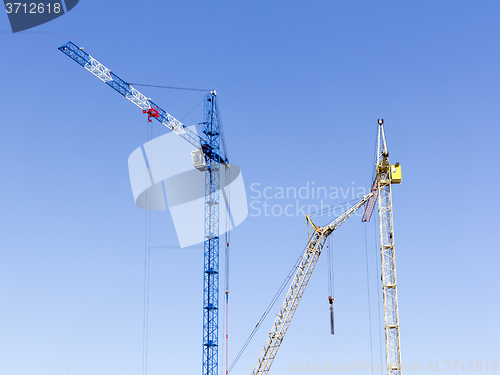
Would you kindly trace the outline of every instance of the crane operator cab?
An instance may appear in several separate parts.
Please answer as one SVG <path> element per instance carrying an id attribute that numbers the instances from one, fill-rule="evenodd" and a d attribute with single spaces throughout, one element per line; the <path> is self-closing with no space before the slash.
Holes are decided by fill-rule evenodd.
<path id="1" fill-rule="evenodd" d="M 400 184 L 401 182 L 401 167 L 398 161 L 395 164 L 391 166 L 390 170 L 391 182 L 393 184 Z"/>
<path id="2" fill-rule="evenodd" d="M 202 172 L 206 170 L 206 165 L 205 156 L 202 150 L 200 150 L 202 149 L 192 150 L 191 155 L 192 163 L 195 168 Z"/>

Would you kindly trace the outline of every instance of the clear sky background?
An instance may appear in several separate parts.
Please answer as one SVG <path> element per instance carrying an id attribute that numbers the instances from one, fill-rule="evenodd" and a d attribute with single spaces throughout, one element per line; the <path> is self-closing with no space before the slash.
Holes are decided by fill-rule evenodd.
<path id="1" fill-rule="evenodd" d="M 403 181 L 393 194 L 402 359 L 404 364 L 439 364 L 437 373 L 445 373 L 445 361 L 464 361 L 465 369 L 481 360 L 483 373 L 487 362 L 500 361 L 498 191 L 500 92 L 500 3 L 496 1 L 108 1 L 82 0 L 69 14 L 36 28 L 12 35 L 6 14 L 0 17 L 1 79 L 0 101 L 2 194 L 0 224 L 0 375 L 129 375 L 142 374 L 143 295 L 145 213 L 134 205 L 126 163 L 130 153 L 146 141 L 146 119 L 140 110 L 56 49 L 70 39 L 128 82 L 210 89 L 217 89 L 230 160 L 241 167 L 249 199 L 254 207 L 321 204 L 321 199 L 257 198 L 264 188 L 295 187 L 368 188 L 372 180 L 377 119 L 384 118 L 391 162 L 402 163 Z M 384 338 L 380 336 L 380 256 L 376 239 L 377 223 L 373 220 L 366 227 L 354 216 L 334 234 L 336 335 L 330 336 L 326 257 L 320 260 L 271 371 L 275 374 L 297 373 L 290 365 L 329 362 L 339 365 L 357 361 L 380 362 Z M 148 374 L 199 374 L 201 370 L 203 257 L 201 248 L 179 249 L 170 214 L 164 211 L 152 215 L 148 365 Z M 306 222 L 300 210 L 289 217 L 259 214 L 250 208 L 248 218 L 231 234 L 230 357 L 232 361 L 307 242 Z M 202 99 L 204 93 L 141 88 L 142 92 L 188 126 L 203 120 L 202 106 L 187 115 Z M 250 373 L 272 324 L 277 305 L 234 369 L 233 374 Z M 322 202 L 333 206 L 351 198 L 340 197 Z M 155 123 L 155 137 L 166 131 Z"/>

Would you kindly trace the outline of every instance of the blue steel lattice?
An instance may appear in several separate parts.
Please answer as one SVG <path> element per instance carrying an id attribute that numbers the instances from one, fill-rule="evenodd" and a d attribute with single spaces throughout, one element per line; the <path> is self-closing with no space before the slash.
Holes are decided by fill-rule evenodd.
<path id="1" fill-rule="evenodd" d="M 217 375 L 218 367 L 218 325 L 219 287 L 219 198 L 220 176 L 220 163 L 229 163 L 227 158 L 220 150 L 220 126 L 216 95 L 215 90 L 205 96 L 205 119 L 203 130 L 206 138 L 203 139 L 187 128 L 180 122 L 92 57 L 70 41 L 58 49 L 116 91 L 142 109 L 144 113 L 149 112 L 148 116 L 158 121 L 192 144 L 198 149 L 202 149 L 206 160 L 205 181 L 205 195 L 204 264 L 204 297 L 203 352 L 203 364 L 202 371 L 203 375 Z"/>
<path id="2" fill-rule="evenodd" d="M 218 319 L 219 297 L 219 195 L 220 173 L 220 146 L 219 119 L 217 106 L 216 93 L 213 91 L 205 96 L 205 119 L 203 131 L 206 137 L 206 142 L 202 147 L 206 161 L 205 180 L 205 231 L 204 254 L 204 279 L 203 340 L 203 354 L 202 375 L 217 375 L 218 365 Z"/>
<path id="3" fill-rule="evenodd" d="M 70 41 L 57 49 L 62 52 L 103 81 L 109 86 L 135 104 L 143 110 L 154 109 L 158 114 L 158 116 L 153 116 L 154 119 L 173 130 L 173 131 L 197 148 L 200 148 L 204 142 L 195 132 L 191 131 L 176 119 L 138 91 L 128 83 L 122 79 L 96 60 L 77 45 Z M 216 154 L 222 162 L 227 162 L 226 156 L 220 153 L 220 147 Z"/>

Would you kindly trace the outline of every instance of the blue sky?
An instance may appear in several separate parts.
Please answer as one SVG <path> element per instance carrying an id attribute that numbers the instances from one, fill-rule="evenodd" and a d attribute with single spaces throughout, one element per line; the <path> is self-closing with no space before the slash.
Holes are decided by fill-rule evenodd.
<path id="1" fill-rule="evenodd" d="M 0 373 L 12 375 L 96 374 L 125 375 L 142 373 L 143 271 L 145 213 L 134 205 L 127 168 L 128 155 L 146 141 L 146 120 L 141 111 L 57 50 L 70 38 L 126 81 L 171 86 L 217 89 L 230 160 L 241 167 L 250 202 L 260 201 L 253 189 L 288 187 L 368 188 L 372 177 L 377 118 L 384 118 L 391 161 L 402 163 L 403 181 L 393 192 L 402 358 L 404 364 L 438 364 L 442 374 L 446 360 L 469 363 L 500 361 L 498 277 L 498 184 L 500 93 L 499 3 L 495 1 L 293 1 L 213 2 L 107 1 L 82 0 L 69 14 L 36 28 L 12 35 L 6 14 L 0 18 L 2 88 L 0 96 L 2 196 L 0 250 Z M 290 363 L 341 363 L 380 360 L 378 292 L 379 253 L 375 239 L 376 222 L 367 225 L 369 288 L 366 275 L 365 228 L 355 216 L 334 233 L 336 336 L 329 335 L 326 258 L 320 260 L 271 372 L 293 374 Z M 199 373 L 201 365 L 202 322 L 202 250 L 166 248 L 178 245 L 169 212 L 154 212 L 152 218 L 151 250 L 149 374 Z M 254 216 L 254 211 L 231 235 L 230 360 L 237 353 L 306 243 L 307 234 L 304 216 Z M 202 120 L 201 106 L 189 115 L 204 93 L 143 88 L 142 92 L 188 126 Z M 250 373 L 273 322 L 270 316 L 236 366 L 233 373 Z M 321 204 L 319 199 L 288 200 L 266 199 L 271 206 Z M 341 197 L 323 203 L 335 205 L 344 201 Z M 155 137 L 165 131 L 156 123 Z"/>

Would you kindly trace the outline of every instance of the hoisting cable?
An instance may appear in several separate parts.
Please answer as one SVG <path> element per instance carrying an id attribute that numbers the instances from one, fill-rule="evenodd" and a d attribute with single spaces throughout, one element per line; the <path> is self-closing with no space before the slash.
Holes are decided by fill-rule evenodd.
<path id="1" fill-rule="evenodd" d="M 203 98 L 197 105 L 193 108 L 183 117 L 178 121 L 182 121 L 181 122 L 195 110 L 204 100 Z"/>
<path id="2" fill-rule="evenodd" d="M 378 320 L 379 336 L 379 341 L 380 363 L 383 363 L 383 353 L 382 334 L 381 325 L 382 327 L 381 309 L 380 302 L 382 298 L 381 293 L 381 289 L 380 284 L 382 275 L 379 276 L 378 270 L 379 268 L 377 262 L 377 257 L 375 257 L 375 274 L 377 289 Z M 378 156 L 377 152 L 378 148 L 378 128 L 377 133 L 375 137 L 374 136 L 375 141 L 373 159 L 373 163 L 371 164 L 375 166 L 372 171 L 372 175 L 369 183 L 372 184 L 375 179 L 377 175 L 377 162 Z M 378 240 L 376 226 L 376 222 L 379 218 L 376 214 L 377 217 L 371 222 L 374 222 L 374 234 L 375 248 L 376 254 L 379 250 L 378 245 Z M 383 374 L 383 366 L 380 366 L 380 373 Z M 366 240 L 366 232 L 365 234 L 365 242 Z"/>
<path id="3" fill-rule="evenodd" d="M 377 291 L 378 311 L 378 315 L 379 337 L 379 343 L 380 359 L 380 363 L 383 363 L 382 328 L 381 309 L 380 302 L 382 298 L 381 293 L 382 287 L 381 289 L 380 284 L 382 276 L 381 274 L 379 279 L 378 272 L 376 272 L 376 279 Z M 376 229 L 376 224 L 374 224 L 374 230 L 375 250 L 377 254 L 379 250 L 378 247 L 378 238 Z M 378 265 L 375 259 L 375 269 L 378 270 Z M 381 365 L 381 374 L 383 374 L 382 367 Z M 377 216 L 376 220 L 378 220 Z M 376 223 L 375 219 L 374 223 Z"/>
<path id="4" fill-rule="evenodd" d="M 334 335 L 334 274 L 333 253 L 332 240 L 333 236 L 329 236 L 327 246 L 328 273 L 328 292 L 329 294 L 328 299 L 330 306 L 330 322 L 331 334 Z"/>
<path id="5" fill-rule="evenodd" d="M 144 268 L 144 289 L 143 312 L 143 366 L 142 371 L 143 375 L 147 375 L 148 348 L 149 314 L 149 291 L 150 269 L 150 256 L 151 218 L 151 210 L 148 209 L 151 203 L 151 195 L 147 191 L 147 208 L 145 211 L 145 245 Z M 147 139 L 146 146 L 149 150 L 145 150 L 147 155 L 151 157 L 151 141 L 153 133 L 152 123 L 148 121 L 147 126 Z M 146 178 L 150 179 L 149 173 Z M 151 181 L 147 181 L 148 186 Z"/>
<path id="6" fill-rule="evenodd" d="M 364 225 L 365 243 L 366 268 L 367 293 L 368 299 L 368 307 L 369 329 L 370 343 L 371 363 L 373 364 L 373 350 L 372 329 L 371 308 L 370 288 L 369 279 L 368 253 L 367 234 L 366 225 Z M 372 367 L 372 375 L 373 373 L 373 366 Z"/>
<path id="7" fill-rule="evenodd" d="M 376 167 L 374 169 L 373 167 L 371 179 L 369 182 L 369 186 L 371 186 L 371 185 L 374 180 L 377 173 L 377 167 L 376 162 L 377 164 L 377 160 L 378 154 L 377 156 L 378 142 L 378 128 L 377 130 L 377 136 L 373 138 L 375 138 L 375 144 L 373 157 L 373 161 L 372 165 Z"/>
<path id="8" fill-rule="evenodd" d="M 302 255 L 307 247 L 307 244 L 302 251 L 301 254 L 286 277 L 264 312 L 239 352 L 229 368 L 228 375 L 232 370 L 247 347 L 257 331 L 260 328 L 261 324 L 265 319 L 285 288 L 287 287 L 288 283 L 292 278 L 302 259 Z"/>
<path id="9" fill-rule="evenodd" d="M 135 83 L 129 83 L 131 82 L 127 83 L 130 85 L 137 86 L 151 87 L 155 88 L 159 88 L 172 89 L 180 90 L 199 91 L 208 92 L 212 90 L 206 89 L 192 88 L 174 87 L 170 86 L 154 85 L 145 84 Z"/>
<path id="10" fill-rule="evenodd" d="M 225 323 L 225 336 L 226 340 L 225 345 L 226 349 L 225 354 L 225 373 L 228 374 L 228 316 L 229 308 L 228 304 L 229 290 L 229 243 L 228 236 L 226 236 L 225 262 L 226 274 L 226 278 L 225 282 L 226 286 L 225 293 L 226 302 Z"/>
<path id="11" fill-rule="evenodd" d="M 226 242 L 225 253 L 225 298 L 226 302 L 225 319 L 225 374 L 228 374 L 228 316 L 229 308 L 228 304 L 229 292 L 229 273 L 230 239 L 230 229 L 231 231 L 230 215 L 230 168 L 226 168 L 224 175 L 225 176 L 223 190 L 227 191 L 226 213 L 225 230 L 225 238 Z"/>
<path id="12" fill-rule="evenodd" d="M 221 116 L 221 112 L 219 109 L 217 113 L 218 114 L 219 130 L 220 134 L 221 146 L 223 153 L 226 157 L 227 159 L 229 158 L 227 149 L 226 144 L 224 130 L 223 124 Z M 220 107 L 219 101 L 218 100 L 217 102 L 218 110 Z"/>

